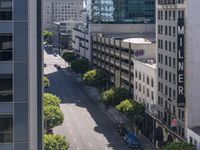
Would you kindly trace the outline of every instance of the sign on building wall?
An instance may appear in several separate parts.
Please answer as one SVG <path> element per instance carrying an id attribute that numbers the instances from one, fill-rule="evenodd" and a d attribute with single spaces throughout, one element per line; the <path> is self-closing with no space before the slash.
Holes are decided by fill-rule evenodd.
<path id="1" fill-rule="evenodd" d="M 184 67 L 185 69 L 184 60 L 184 39 L 185 31 L 184 22 L 184 18 L 180 18 L 178 19 L 177 30 L 177 51 L 178 49 L 177 54 L 177 106 L 180 107 L 184 107 L 185 105 L 185 97 L 184 80 Z"/>

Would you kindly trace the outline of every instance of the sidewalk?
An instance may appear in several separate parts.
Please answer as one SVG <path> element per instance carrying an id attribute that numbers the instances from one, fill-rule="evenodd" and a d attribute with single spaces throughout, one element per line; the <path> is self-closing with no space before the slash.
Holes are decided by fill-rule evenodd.
<path id="1" fill-rule="evenodd" d="M 106 108 L 103 104 L 100 103 L 102 109 L 115 124 L 117 125 L 122 121 L 127 122 L 123 119 L 124 118 L 120 116 L 116 116 L 120 114 L 118 112 L 113 109 L 115 108 L 107 109 Z M 144 150 L 155 150 L 157 149 L 153 147 L 153 145 L 149 139 L 145 137 L 145 136 L 141 134 L 137 134 L 137 136 L 140 142 L 141 148 Z M 85 85 L 84 84 L 86 91 L 90 97 L 97 101 L 97 102 L 100 101 L 100 95 L 97 90 L 93 87 L 89 87 Z"/>

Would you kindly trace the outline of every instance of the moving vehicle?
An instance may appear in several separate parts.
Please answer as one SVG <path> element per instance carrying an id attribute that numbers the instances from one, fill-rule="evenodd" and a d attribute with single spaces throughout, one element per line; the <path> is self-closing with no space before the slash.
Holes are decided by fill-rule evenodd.
<path id="1" fill-rule="evenodd" d="M 129 145 L 127 146 L 133 150 L 140 150 L 140 147 L 138 139 L 134 133 L 130 132 L 128 132 L 124 137 L 124 141 Z"/>

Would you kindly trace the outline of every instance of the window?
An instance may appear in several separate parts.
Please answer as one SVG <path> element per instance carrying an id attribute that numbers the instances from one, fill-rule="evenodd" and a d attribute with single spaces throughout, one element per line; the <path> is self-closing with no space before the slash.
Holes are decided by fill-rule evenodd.
<path id="1" fill-rule="evenodd" d="M 147 83 L 149 86 L 149 77 L 147 77 Z"/>
<path id="2" fill-rule="evenodd" d="M 12 115 L 2 115 L 4 116 L 0 116 L 0 143 L 9 143 L 13 141 L 13 119 Z"/>
<path id="3" fill-rule="evenodd" d="M 1 82 L 0 87 L 0 102 L 11 102 L 12 100 L 12 75 L 10 74 L 6 74 L 4 75 L 0 75 L 0 84 Z"/>
<path id="4" fill-rule="evenodd" d="M 7 61 L 12 60 L 12 35 L 10 34 L 0 34 L 0 61 Z"/>
<path id="5" fill-rule="evenodd" d="M 154 81 L 155 80 L 151 79 L 151 86 L 154 87 Z"/>
<path id="6" fill-rule="evenodd" d="M 0 0 L 0 20 L 12 20 L 12 0 Z"/>

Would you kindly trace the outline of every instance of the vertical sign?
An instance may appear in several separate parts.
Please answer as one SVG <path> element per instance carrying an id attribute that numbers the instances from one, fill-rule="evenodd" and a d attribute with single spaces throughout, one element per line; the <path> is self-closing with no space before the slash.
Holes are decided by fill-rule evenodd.
<path id="1" fill-rule="evenodd" d="M 180 107 L 184 107 L 185 105 L 185 97 L 184 93 L 185 95 L 184 82 L 184 70 L 185 66 L 184 65 L 184 37 L 185 33 L 184 18 L 180 18 L 178 19 L 177 30 L 177 51 L 178 49 L 177 54 L 177 106 Z"/>

